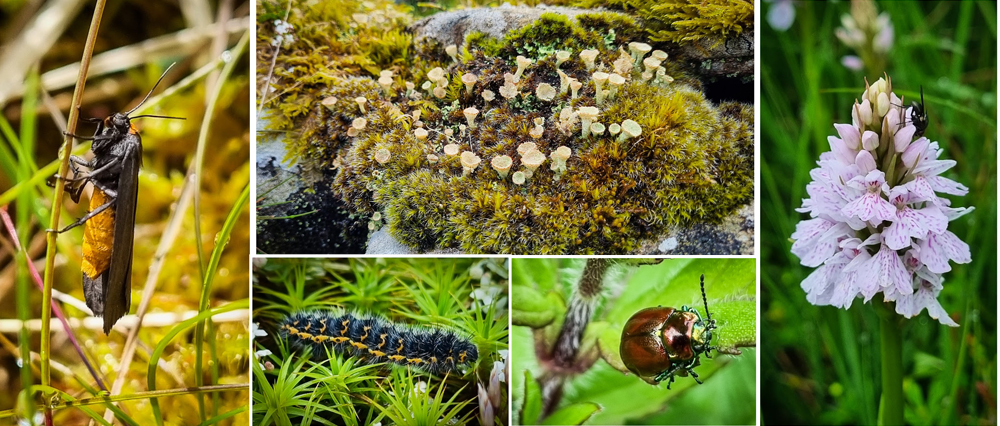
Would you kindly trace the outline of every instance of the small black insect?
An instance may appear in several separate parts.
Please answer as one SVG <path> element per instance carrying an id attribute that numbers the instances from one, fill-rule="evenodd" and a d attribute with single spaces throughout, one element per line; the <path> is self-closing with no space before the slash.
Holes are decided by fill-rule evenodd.
<path id="1" fill-rule="evenodd" d="M 928 118 L 925 107 L 924 101 L 923 90 L 921 85 L 921 98 L 920 102 L 912 101 L 911 104 L 910 120 L 916 129 L 914 137 L 918 138 L 923 135 L 928 125 Z"/>
<path id="2" fill-rule="evenodd" d="M 124 113 L 115 113 L 103 119 L 92 118 L 81 121 L 98 124 L 93 138 L 65 133 L 77 139 L 92 140 L 91 150 L 94 156 L 89 161 L 77 156 L 71 156 L 73 177 L 67 177 L 67 191 L 74 202 L 78 202 L 85 186 L 89 182 L 94 188 L 87 215 L 58 231 L 61 233 L 85 223 L 82 270 L 84 293 L 87 304 L 96 315 L 104 318 L 104 333 L 108 333 L 118 319 L 128 313 L 130 302 L 130 284 L 135 216 L 138 190 L 138 172 L 141 165 L 142 145 L 138 129 L 131 123 L 132 119 L 147 117 L 178 119 L 184 118 L 153 115 L 129 116 L 146 101 L 170 69 L 169 66 L 150 91 L 136 107 Z M 80 171 L 80 166 L 87 168 L 89 172 Z"/>

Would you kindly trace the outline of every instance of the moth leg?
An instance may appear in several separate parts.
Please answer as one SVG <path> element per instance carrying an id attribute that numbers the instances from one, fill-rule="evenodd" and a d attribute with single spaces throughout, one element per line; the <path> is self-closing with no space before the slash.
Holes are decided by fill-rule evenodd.
<path id="1" fill-rule="evenodd" d="M 91 218 L 102 212 L 110 207 L 115 204 L 117 199 L 109 194 L 110 200 L 104 204 L 98 207 L 91 211 L 86 215 L 64 228 L 58 231 L 60 233 L 66 232 L 68 230 L 81 225 Z"/>

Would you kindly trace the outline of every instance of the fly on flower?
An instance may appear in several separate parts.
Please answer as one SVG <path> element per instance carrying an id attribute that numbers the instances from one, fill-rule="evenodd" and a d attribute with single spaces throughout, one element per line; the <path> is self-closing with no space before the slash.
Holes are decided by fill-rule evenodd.
<path id="1" fill-rule="evenodd" d="M 866 87 L 861 100 L 854 103 L 851 124 L 833 124 L 839 135 L 827 137 L 832 151 L 822 153 L 807 188 L 808 196 L 797 211 L 810 214 L 810 218 L 797 223 L 792 251 L 805 266 L 817 268 L 801 284 L 810 303 L 848 309 L 857 297 L 867 303 L 879 292 L 885 302 L 895 302 L 895 312 L 910 319 L 926 309 L 930 316 L 949 326 L 957 326 L 936 298 L 943 288 L 943 274 L 951 269 L 950 263 L 967 263 L 971 261 L 970 247 L 948 229 L 948 223 L 972 211 L 973 207 L 951 207 L 951 201 L 938 195 L 965 195 L 969 191 L 965 186 L 942 175 L 957 164 L 954 160 L 940 159 L 943 149 L 922 135 L 928 125 L 923 103 L 913 102 L 907 123 L 901 101 L 892 91 L 891 80 L 887 76 Z"/>

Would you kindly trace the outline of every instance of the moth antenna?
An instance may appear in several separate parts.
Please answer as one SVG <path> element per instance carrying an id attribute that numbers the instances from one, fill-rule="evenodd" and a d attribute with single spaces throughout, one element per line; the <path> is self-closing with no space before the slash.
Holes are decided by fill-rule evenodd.
<path id="1" fill-rule="evenodd" d="M 148 99 L 155 89 L 165 76 L 176 63 L 176 62 L 170 65 L 161 75 L 157 81 L 141 102 L 132 109 L 124 115 L 128 116 L 136 110 Z"/>
<path id="2" fill-rule="evenodd" d="M 706 315 L 710 321 L 711 320 L 711 316 L 709 311 L 708 308 L 707 301 L 707 297 L 705 291 L 704 278 L 704 274 L 702 274 L 700 279 L 701 281 L 701 288 L 706 314 Z"/>
<path id="3" fill-rule="evenodd" d="M 145 117 L 152 118 L 177 119 L 180 120 L 186 120 L 186 118 L 184 117 L 167 116 L 159 115 L 152 115 L 146 114 L 148 115 L 142 115 L 131 117 L 129 117 L 130 119 L 145 118 Z"/>
<path id="4" fill-rule="evenodd" d="M 924 101 L 924 98 L 922 84 L 920 87 L 921 99 L 921 103 L 923 110 L 923 111 L 926 115 L 926 105 Z"/>

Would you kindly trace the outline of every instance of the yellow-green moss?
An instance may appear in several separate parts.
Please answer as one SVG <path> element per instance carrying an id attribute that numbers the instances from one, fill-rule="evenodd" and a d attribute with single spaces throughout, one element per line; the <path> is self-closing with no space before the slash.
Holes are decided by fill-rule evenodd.
<path id="1" fill-rule="evenodd" d="M 632 13 L 641 18 L 644 23 L 643 27 L 651 41 L 683 44 L 709 37 L 718 37 L 720 43 L 723 39 L 739 34 L 753 26 L 754 12 L 753 0 L 577 0 L 574 5 L 587 8 L 602 7 Z"/>

